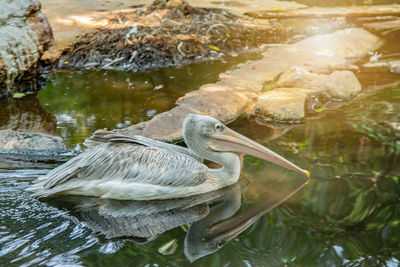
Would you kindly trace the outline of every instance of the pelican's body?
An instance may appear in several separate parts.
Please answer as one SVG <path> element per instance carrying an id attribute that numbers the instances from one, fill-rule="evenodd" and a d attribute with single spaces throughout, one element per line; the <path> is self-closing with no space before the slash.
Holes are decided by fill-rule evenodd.
<path id="1" fill-rule="evenodd" d="M 35 196 L 42 197 L 63 194 L 83 195 L 117 199 L 142 200 L 179 198 L 211 191 L 233 184 L 238 180 L 240 173 L 240 159 L 238 153 L 245 153 L 269 160 L 284 167 L 308 174 L 307 170 L 303 170 L 262 146 L 238 134 L 211 117 L 189 114 L 185 120 L 183 126 L 183 137 L 189 149 L 174 145 L 156 141 L 140 136 L 128 137 L 114 132 L 98 131 L 86 142 L 93 147 L 39 178 L 28 190 L 34 192 Z M 203 164 L 202 159 L 206 159 L 217 163 L 223 167 L 216 169 L 212 169 Z"/>

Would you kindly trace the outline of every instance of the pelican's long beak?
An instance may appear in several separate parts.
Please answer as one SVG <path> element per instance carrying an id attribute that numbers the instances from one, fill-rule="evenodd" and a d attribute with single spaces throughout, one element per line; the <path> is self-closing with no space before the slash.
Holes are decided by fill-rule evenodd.
<path id="1" fill-rule="evenodd" d="M 212 135 L 212 140 L 207 143 L 207 146 L 211 149 L 215 151 L 219 151 L 232 152 L 242 153 L 260 158 L 266 160 L 283 167 L 306 175 L 310 176 L 309 171 L 302 169 L 279 155 L 265 147 L 242 135 L 226 127 L 225 133 L 216 133 Z"/>

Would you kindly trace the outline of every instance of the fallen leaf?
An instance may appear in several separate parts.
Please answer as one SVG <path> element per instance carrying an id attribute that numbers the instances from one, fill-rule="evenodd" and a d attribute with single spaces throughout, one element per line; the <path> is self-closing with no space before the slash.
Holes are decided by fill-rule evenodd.
<path id="1" fill-rule="evenodd" d="M 25 93 L 14 93 L 13 96 L 13 98 L 21 98 L 25 96 Z"/>
<path id="2" fill-rule="evenodd" d="M 267 91 L 272 89 L 276 86 L 272 84 L 266 84 L 268 85 L 264 85 L 263 89 Z"/>
<path id="3" fill-rule="evenodd" d="M 218 51 L 216 52 L 220 52 L 220 49 L 218 47 L 211 45 L 208 46 L 208 47 L 213 50 Z"/>

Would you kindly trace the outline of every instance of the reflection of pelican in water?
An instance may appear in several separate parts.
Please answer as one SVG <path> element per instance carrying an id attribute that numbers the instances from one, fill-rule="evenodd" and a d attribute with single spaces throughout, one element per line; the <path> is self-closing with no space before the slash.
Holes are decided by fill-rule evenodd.
<path id="1" fill-rule="evenodd" d="M 192 262 L 200 258 L 210 254 L 218 250 L 228 242 L 233 239 L 248 228 L 260 217 L 292 196 L 306 184 L 309 180 L 298 181 L 293 185 L 282 187 L 278 190 L 263 190 L 263 193 L 266 197 L 260 202 L 236 214 L 235 214 L 240 207 L 241 203 L 241 193 L 234 190 L 229 191 L 221 198 L 223 201 L 216 205 L 210 208 L 210 213 L 207 217 L 192 224 L 187 233 L 185 239 L 185 256 Z"/>
<path id="2" fill-rule="evenodd" d="M 263 201 L 236 214 L 241 205 L 241 189 L 238 183 L 222 189 L 207 193 L 180 199 L 166 200 L 138 201 L 115 200 L 73 196 L 67 196 L 53 199 L 53 204 L 64 208 L 69 207 L 73 215 L 84 221 L 94 232 L 102 234 L 108 239 L 121 237 L 130 238 L 140 243 L 152 241 L 166 231 L 187 224 L 191 224 L 187 232 L 184 243 L 184 252 L 187 258 L 192 262 L 216 251 L 245 230 L 261 216 L 287 199 L 304 186 L 306 182 L 297 180 L 295 185 L 281 187 L 277 190 L 271 190 L 264 192 L 266 196 Z"/>
<path id="3" fill-rule="evenodd" d="M 189 149 L 156 141 L 139 136 L 130 137 L 107 131 L 99 131 L 87 142 L 95 147 L 77 156 L 40 178 L 28 190 L 33 191 L 35 196 L 43 197 L 58 194 L 69 194 L 95 196 L 105 198 L 139 200 L 179 198 L 207 192 L 231 185 L 238 180 L 240 172 L 240 158 L 237 153 L 249 154 L 274 163 L 286 168 L 308 175 L 308 171 L 302 169 L 261 145 L 235 132 L 211 117 L 191 114 L 186 117 L 183 124 L 183 137 Z M 203 158 L 219 164 L 222 168 L 212 169 L 202 163 Z"/>
<path id="4" fill-rule="evenodd" d="M 234 185 L 207 193 L 183 198 L 168 200 L 135 201 L 127 200 L 118 200 L 76 196 L 65 196 L 49 199 L 59 208 L 71 210 L 73 215 L 86 222 L 93 231 L 102 235 L 109 239 L 113 238 L 130 237 L 137 241 L 143 242 L 147 242 L 154 239 L 164 232 L 182 225 L 189 224 L 202 219 L 206 217 L 210 211 L 209 204 L 214 202 L 232 191 L 239 196 L 239 207 L 240 205 L 240 185 L 237 183 Z"/>

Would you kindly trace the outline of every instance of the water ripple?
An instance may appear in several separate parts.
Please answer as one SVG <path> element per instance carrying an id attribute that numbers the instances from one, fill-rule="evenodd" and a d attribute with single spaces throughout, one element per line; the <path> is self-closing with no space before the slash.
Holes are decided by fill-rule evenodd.
<path id="1" fill-rule="evenodd" d="M 1 178 L 12 178 L 12 174 L 22 174 L 16 179 L 0 179 L 0 245 L 0 252 L 1 262 L 7 262 L 21 266 L 29 266 L 43 264 L 50 266 L 71 264 L 72 265 L 79 265 L 80 252 L 99 243 L 97 238 L 93 237 L 90 230 L 66 213 L 37 200 L 23 190 L 31 183 L 18 178 L 30 175 L 37 175 L 44 170 L 39 170 L 19 172 L 16 171 L 3 173 Z"/>

